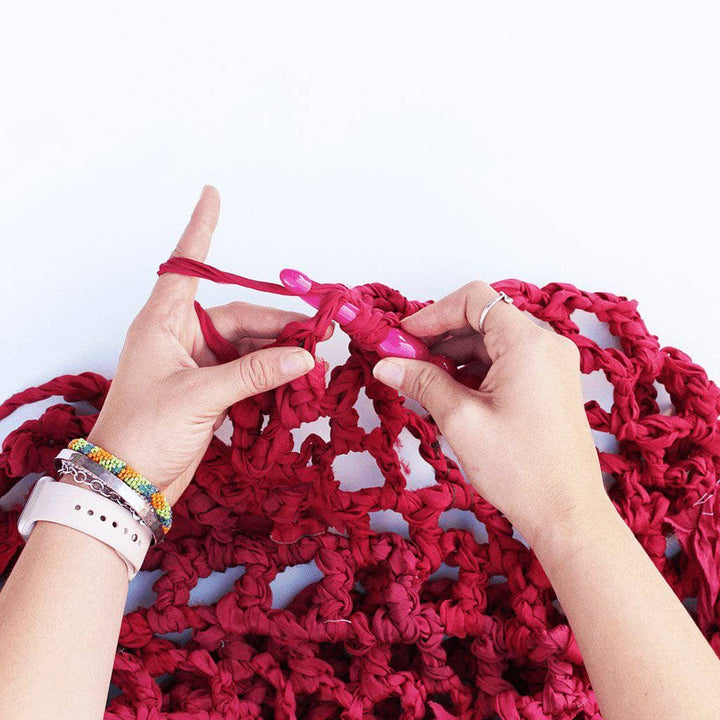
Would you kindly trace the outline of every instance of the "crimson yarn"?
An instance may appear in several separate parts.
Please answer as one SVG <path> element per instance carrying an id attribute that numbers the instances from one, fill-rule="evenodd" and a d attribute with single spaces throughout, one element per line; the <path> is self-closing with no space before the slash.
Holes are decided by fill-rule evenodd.
<path id="1" fill-rule="evenodd" d="M 467 484 L 458 466 L 443 452 L 436 426 L 372 376 L 376 344 L 384 329 L 424 306 L 379 283 L 355 287 L 324 285 L 320 308 L 311 320 L 289 323 L 276 342 L 314 350 L 340 303 L 351 299 L 362 311 L 348 327 L 349 357 L 326 378 L 322 361 L 308 375 L 271 392 L 238 403 L 230 409 L 231 445 L 214 437 L 190 487 L 174 507 L 175 522 L 166 540 L 149 551 L 143 569 L 158 572 L 155 601 L 124 616 L 112 678 L 119 692 L 108 704 L 105 720 L 344 719 L 597 720 L 601 718 L 576 642 L 541 566 L 506 519 Z M 558 282 L 541 288 L 514 279 L 494 284 L 523 309 L 577 342 L 583 373 L 602 372 L 613 387 L 613 406 L 608 410 L 592 399 L 585 406 L 592 429 L 616 436 L 617 450 L 598 453 L 612 502 L 719 655 L 720 548 L 715 490 L 720 466 L 720 393 L 704 371 L 679 350 L 661 346 L 639 317 L 636 302 L 607 293 L 588 293 Z M 93 372 L 62 376 L 13 396 L 0 405 L 0 420 L 24 405 L 56 396 L 65 399 L 7 435 L 0 454 L 0 495 L 31 473 L 53 474 L 53 457 L 71 438 L 87 435 L 96 418 L 81 407 L 101 408 L 111 382 Z M 333 472 L 333 460 L 348 452 L 369 452 L 384 477 L 384 485 L 345 492 Z M 314 561 L 323 578 L 300 591 L 284 609 L 273 608 L 270 583 L 284 569 Z M 253 281 L 192 260 L 172 258 L 158 272 L 176 272 L 279 294 L 290 294 L 280 285 Z M 419 489 L 407 488 L 407 471 L 397 454 L 398 437 L 405 429 L 419 441 L 419 454 L 433 469 L 436 483 Z M 245 569 L 230 591 L 212 605 L 191 602 L 190 593 L 200 578 L 240 566 Z M 23 544 L 15 526 L 20 507 L 0 511 L 0 571 L 7 576 Z M 618 346 L 604 347 L 582 334 L 571 316 L 576 310 L 590 313 L 607 326 Z M 235 348 L 219 335 L 201 305 L 195 304 L 203 333 L 220 362 L 238 357 Z M 386 510 L 398 512 L 408 525 L 408 536 L 372 530 L 371 513 Z M 448 510 L 466 511 L 485 527 L 487 539 L 440 521 Z M 321 418 L 329 420 L 330 442 L 312 433 L 296 448 L 292 431 Z M 363 429 L 355 405 L 363 388 L 380 420 L 377 428 Z M 666 390 L 671 405 L 662 408 L 658 387 Z"/>

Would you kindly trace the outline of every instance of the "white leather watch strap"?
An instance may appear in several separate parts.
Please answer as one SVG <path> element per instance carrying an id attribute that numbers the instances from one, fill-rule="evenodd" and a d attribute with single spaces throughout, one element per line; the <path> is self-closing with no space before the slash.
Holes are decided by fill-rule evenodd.
<path id="1" fill-rule="evenodd" d="M 139 570 L 152 540 L 152 534 L 149 528 L 134 518 L 128 510 L 116 503 L 90 490 L 66 483 L 59 482 L 46 475 L 38 480 L 18 520 L 18 530 L 26 541 L 37 521 L 50 521 L 76 529 L 99 540 L 114 549 L 127 565 L 129 579 L 133 578 Z"/>

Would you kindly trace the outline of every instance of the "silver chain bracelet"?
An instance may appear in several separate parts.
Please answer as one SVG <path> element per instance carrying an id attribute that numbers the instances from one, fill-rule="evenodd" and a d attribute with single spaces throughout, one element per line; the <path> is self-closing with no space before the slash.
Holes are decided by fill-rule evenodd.
<path id="1" fill-rule="evenodd" d="M 87 486 L 94 492 L 112 500 L 128 510 L 132 515 L 134 519 L 142 522 L 141 518 L 132 506 L 128 503 L 116 492 L 104 484 L 100 479 L 83 468 L 66 459 L 60 460 L 59 472 L 63 474 L 72 476 L 73 480 L 77 483 Z"/>
<path id="2" fill-rule="evenodd" d="M 87 487 L 92 491 L 119 504 L 130 512 L 134 518 L 148 527 L 151 531 L 155 544 L 162 541 L 165 535 L 162 527 L 150 503 L 121 480 L 101 466 L 81 453 L 65 448 L 56 457 L 56 464 L 58 472 L 69 475 L 78 483 Z"/>

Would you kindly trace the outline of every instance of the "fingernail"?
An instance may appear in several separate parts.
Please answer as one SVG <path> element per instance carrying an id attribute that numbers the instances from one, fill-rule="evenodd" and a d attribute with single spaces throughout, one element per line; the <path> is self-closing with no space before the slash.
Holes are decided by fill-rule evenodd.
<path id="1" fill-rule="evenodd" d="M 382 360 L 373 367 L 373 373 L 376 378 L 382 382 L 394 388 L 399 388 L 402 384 L 405 372 L 404 367 L 398 363 L 388 360 Z"/>
<path id="2" fill-rule="evenodd" d="M 282 356 L 280 363 L 283 373 L 289 376 L 297 376 L 305 373 L 312 369 L 314 365 L 314 360 L 311 354 L 304 350 L 299 349 L 287 353 Z"/>

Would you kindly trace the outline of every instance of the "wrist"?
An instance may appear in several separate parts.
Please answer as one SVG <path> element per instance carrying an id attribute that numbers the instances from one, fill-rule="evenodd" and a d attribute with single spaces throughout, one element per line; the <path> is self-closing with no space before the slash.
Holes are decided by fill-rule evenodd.
<path id="1" fill-rule="evenodd" d="M 191 478 L 196 465 L 188 466 L 185 470 L 179 469 L 170 476 L 167 468 L 157 464 L 158 450 L 141 438 L 114 431 L 112 423 L 103 423 L 100 417 L 86 438 L 88 442 L 101 448 L 127 464 L 130 468 L 143 475 L 146 480 L 162 492 L 170 506 L 174 505 Z M 203 456 L 204 448 L 197 456 L 197 464 Z"/>
<path id="2" fill-rule="evenodd" d="M 71 442 L 69 446 L 70 460 L 74 457 L 73 452 L 80 455 L 75 462 L 82 463 L 86 457 L 99 465 L 108 478 L 105 482 L 114 486 L 117 477 L 123 490 L 127 487 L 142 498 L 154 519 L 151 524 L 156 521 L 156 529 L 164 534 L 170 530 L 172 523 L 172 500 L 167 498 L 165 485 L 153 483 L 153 476 L 147 476 L 146 463 L 137 464 L 135 460 L 127 459 L 136 456 L 126 450 L 128 446 L 115 441 L 112 436 L 98 430 L 97 424 L 86 438 Z M 114 487 L 115 494 L 122 493 L 118 488 Z M 163 538 L 156 538 L 158 542 Z"/>
<path id="3" fill-rule="evenodd" d="M 613 522 L 623 522 L 605 491 L 594 494 L 568 512 L 557 516 L 540 526 L 529 540 L 531 547 L 547 572 L 551 573 L 553 568 L 566 562 L 573 557 L 586 542 L 594 542 L 602 537 Z"/>
<path id="4" fill-rule="evenodd" d="M 158 473 L 153 463 L 153 456 L 156 454 L 148 443 L 143 443 L 141 438 L 130 437 L 126 434 L 113 432 L 112 427 L 107 427 L 98 421 L 87 436 L 87 441 L 109 453 L 125 463 L 130 468 L 141 475 L 161 491 L 165 492 L 167 484 L 160 481 L 158 477 Z"/>
<path id="5" fill-rule="evenodd" d="M 139 449 L 138 444 L 121 439 L 114 433 L 100 424 L 99 420 L 88 434 L 86 438 L 89 442 L 116 456 L 138 471 L 143 472 L 137 465 L 139 459 L 142 463 L 142 454 Z"/>
<path id="6" fill-rule="evenodd" d="M 72 558 L 78 573 L 88 569 L 97 580 L 104 574 L 116 577 L 127 589 L 128 579 L 128 568 L 124 561 L 113 548 L 92 536 L 62 524 L 45 520 L 40 520 L 36 523 L 26 545 L 35 549 L 50 547 L 61 547 L 68 558 Z"/>

